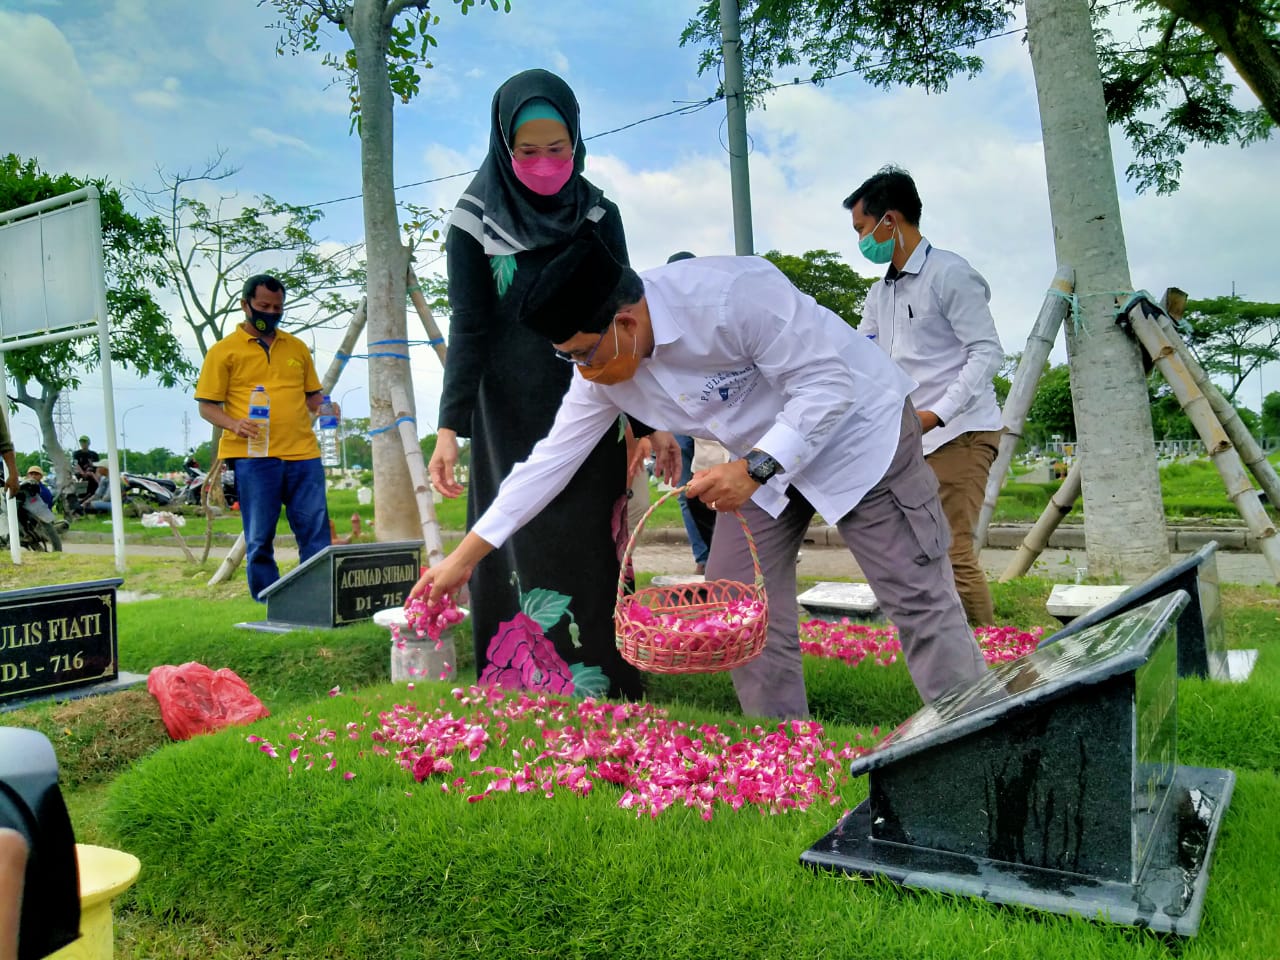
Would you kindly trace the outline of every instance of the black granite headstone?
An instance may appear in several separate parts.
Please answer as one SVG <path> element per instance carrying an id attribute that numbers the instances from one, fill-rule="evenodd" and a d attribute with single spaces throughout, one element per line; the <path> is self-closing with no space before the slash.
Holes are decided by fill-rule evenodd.
<path id="1" fill-rule="evenodd" d="M 0 593 L 0 703 L 11 703 L 63 694 L 74 689 L 109 683 L 118 679 L 116 590 L 123 581 L 117 578 L 77 583 L 34 587 Z"/>
<path id="2" fill-rule="evenodd" d="M 1216 557 L 1217 542 L 1211 541 L 1191 556 L 1171 565 L 1112 601 L 1074 619 L 1071 623 L 1042 641 L 1040 646 L 1051 644 L 1176 590 L 1186 591 L 1190 601 L 1179 617 L 1177 623 L 1178 674 L 1182 677 L 1196 676 L 1230 680 L 1229 656 L 1226 641 Z"/>
<path id="3" fill-rule="evenodd" d="M 261 592 L 267 607 L 267 621 L 239 624 L 247 628 L 278 632 L 304 627 L 333 628 L 367 620 L 382 609 L 403 605 L 420 572 L 422 541 L 397 541 L 338 545 L 332 545 L 312 556 Z"/>
<path id="4" fill-rule="evenodd" d="M 865 875 L 884 875 L 903 885 L 946 891 L 1191 936 L 1198 930 L 1207 885 L 1209 860 L 1235 779 L 1230 771 L 1178 766 L 1176 748 L 1177 645 L 1172 624 L 1189 599 L 1178 591 L 1044 646 L 1022 658 L 996 667 L 974 683 L 956 688 L 917 712 L 872 751 L 851 763 L 852 774 L 869 774 L 869 797 L 800 858 L 811 866 Z"/>

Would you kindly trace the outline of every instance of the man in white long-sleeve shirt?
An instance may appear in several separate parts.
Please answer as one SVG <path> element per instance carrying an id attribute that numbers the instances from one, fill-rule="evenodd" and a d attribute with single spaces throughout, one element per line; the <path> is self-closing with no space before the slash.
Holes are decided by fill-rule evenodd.
<path id="1" fill-rule="evenodd" d="M 933 247 L 918 229 L 922 205 L 914 180 L 903 170 L 887 166 L 860 185 L 842 204 L 850 210 L 862 253 L 875 264 L 889 263 L 887 275 L 869 290 L 859 331 L 875 341 L 918 385 L 910 395 L 923 431 L 923 451 L 939 482 L 942 503 L 951 531 L 950 557 L 957 586 L 969 620 L 974 626 L 994 623 L 992 597 L 975 548 L 973 533 L 982 504 L 989 470 L 998 450 L 1002 418 L 992 381 L 1003 359 L 1003 351 L 989 307 L 990 291 L 986 281 L 960 255 Z"/>
<path id="2" fill-rule="evenodd" d="M 774 266 L 759 258 L 708 257 L 682 261 L 637 274 L 616 264 L 598 241 L 577 240 L 545 266 L 526 299 L 521 319 L 579 368 L 550 432 L 503 482 L 496 500 L 450 556 L 425 573 L 413 592 L 437 597 L 464 584 L 472 567 L 554 497 L 620 411 L 666 431 L 717 440 L 738 458 L 696 474 L 688 492 L 719 511 L 742 510 L 758 547 L 770 604 L 769 634 L 764 654 L 732 675 L 745 714 L 802 718 L 808 714 L 799 647 L 794 562 L 815 508 L 839 529 L 899 633 L 913 679 L 925 701 L 982 673 L 986 666 L 964 618 L 946 553 L 947 535 L 934 476 L 921 457 L 919 423 L 907 398 L 915 384 L 868 340 L 793 286 Z M 706 570 L 709 579 L 752 580 L 753 571 L 744 535 L 737 523 L 719 523 Z"/>

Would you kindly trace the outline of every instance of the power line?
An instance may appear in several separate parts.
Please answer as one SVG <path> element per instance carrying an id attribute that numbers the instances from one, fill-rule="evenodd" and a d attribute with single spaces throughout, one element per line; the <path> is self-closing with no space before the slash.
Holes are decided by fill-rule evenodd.
<path id="1" fill-rule="evenodd" d="M 647 116 L 582 138 L 584 142 L 599 139 L 668 117 L 691 115 L 726 99 L 724 93 L 717 93 L 700 100 L 686 103 L 669 110 Z M 762 85 L 756 89 L 756 93 L 770 92 L 809 84 L 818 85 L 826 81 L 869 70 L 892 65 L 896 59 L 891 57 L 875 63 L 856 66 L 826 74 L 816 74 L 806 79 L 796 78 L 789 81 Z M 1023 25 L 938 49 L 940 53 L 972 48 L 978 44 L 1026 32 L 1027 26 Z M 478 168 L 406 183 L 393 187 L 395 192 L 474 175 Z M 358 192 L 350 195 L 294 206 L 321 207 L 361 199 L 364 193 Z M 1136 4 L 1141 0 L 1114 0 L 1094 8 L 1098 13 L 1118 7 Z M 225 220 L 211 221 L 209 225 L 234 222 L 235 218 Z"/>

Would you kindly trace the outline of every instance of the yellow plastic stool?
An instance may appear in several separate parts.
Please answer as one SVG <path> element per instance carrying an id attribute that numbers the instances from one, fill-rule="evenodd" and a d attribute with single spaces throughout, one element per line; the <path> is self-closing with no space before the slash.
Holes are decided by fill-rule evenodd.
<path id="1" fill-rule="evenodd" d="M 118 850 L 86 844 L 77 844 L 81 907 L 80 938 L 59 951 L 49 955 L 49 960 L 110 960 L 113 956 L 114 948 L 112 904 L 115 898 L 134 883 L 140 871 L 140 862 L 135 856 Z"/>

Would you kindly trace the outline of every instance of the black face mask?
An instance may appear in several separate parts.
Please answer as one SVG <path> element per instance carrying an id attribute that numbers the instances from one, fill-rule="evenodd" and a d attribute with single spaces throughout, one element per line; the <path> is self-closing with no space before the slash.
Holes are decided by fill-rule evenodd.
<path id="1" fill-rule="evenodd" d="M 250 309 L 252 322 L 253 327 L 259 332 L 263 334 L 270 334 L 274 333 L 282 317 L 282 314 L 271 313 L 258 310 L 251 307 Z"/>

